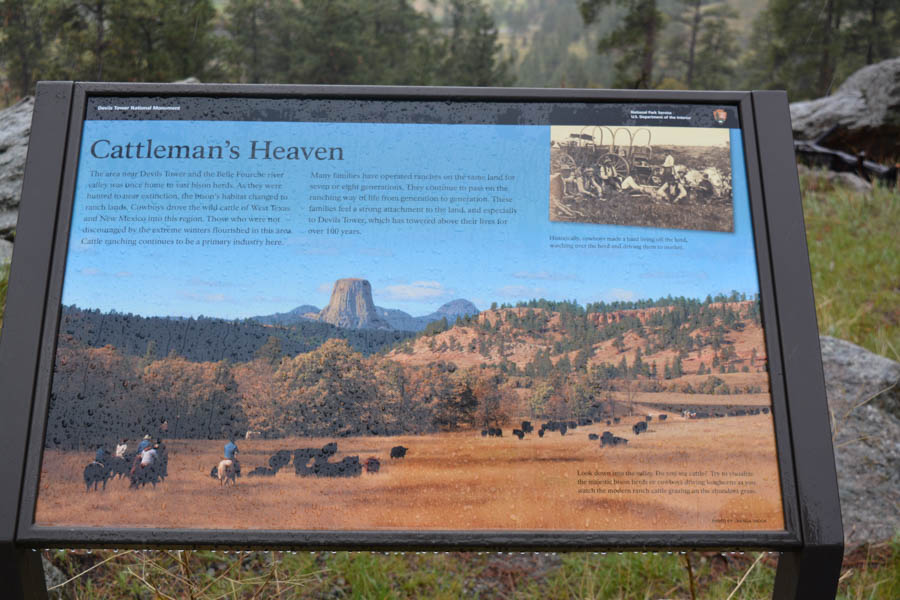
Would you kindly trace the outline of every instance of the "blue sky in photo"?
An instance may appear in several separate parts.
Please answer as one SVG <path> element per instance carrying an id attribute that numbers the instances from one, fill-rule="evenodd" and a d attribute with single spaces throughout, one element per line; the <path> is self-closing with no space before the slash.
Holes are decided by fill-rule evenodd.
<path id="1" fill-rule="evenodd" d="M 549 222 L 548 213 L 550 126 L 98 120 L 85 122 L 62 303 L 143 315 L 242 317 L 282 312 L 304 304 L 325 307 L 336 279 L 356 276 L 371 281 L 375 305 L 400 309 L 417 316 L 430 313 L 449 300 L 465 297 L 484 310 L 493 302 L 512 303 L 533 298 L 575 299 L 581 303 L 675 296 L 698 297 L 735 290 L 751 294 L 759 291 L 740 130 L 731 130 L 735 225 L 732 233 Z M 109 192 L 89 185 L 99 183 L 239 181 L 215 177 L 189 178 L 164 174 L 195 171 L 283 173 L 280 206 L 291 208 L 278 226 L 291 228 L 291 235 L 266 237 L 283 240 L 285 245 L 262 247 L 198 247 L 200 239 L 264 236 L 162 234 L 152 236 L 85 232 L 84 228 L 103 224 L 84 222 L 85 217 L 130 215 L 230 216 L 247 213 L 196 211 L 99 211 L 86 208 L 105 201 L 89 200 L 88 193 Z M 507 225 L 351 225 L 335 227 L 361 230 L 359 235 L 338 236 L 309 233 L 310 229 L 336 226 L 309 223 L 323 213 L 309 213 L 311 189 L 314 174 L 402 174 L 439 175 L 432 185 L 487 184 L 455 179 L 467 175 L 508 175 L 515 179 L 501 183 L 509 190 L 495 195 L 514 199 L 511 204 L 482 203 L 483 208 L 516 208 Z M 88 149 L 99 139 L 115 144 L 137 143 L 151 138 L 154 145 L 178 144 L 239 146 L 240 159 L 118 159 L 93 157 Z M 682 250 L 551 248 L 551 236 L 572 237 L 679 237 Z M 272 140 L 272 145 L 342 147 L 344 161 L 267 160 L 249 157 L 250 141 Z M 193 246 L 105 245 L 105 241 L 125 237 L 194 240 Z M 351 212 L 327 215 L 360 217 L 352 208 L 398 206 L 396 201 L 356 200 L 327 203 L 348 207 Z M 192 201 L 137 201 L 141 204 L 188 204 Z M 433 192 L 375 192 L 361 194 L 409 195 Z M 326 193 L 354 196 L 361 192 L 337 189 Z M 447 197 L 473 195 L 467 192 L 439 192 Z M 361 184 L 361 180 L 333 179 L 332 183 Z M 121 173 L 113 177 L 92 175 L 92 171 Z M 152 191 L 139 188 L 126 190 L 138 194 Z M 249 203 L 213 200 L 216 204 Z M 468 218 L 498 218 L 475 214 Z M 366 183 L 394 183 L 376 179 Z M 140 175 L 160 171 L 162 176 Z M 438 217 L 419 213 L 416 218 Z"/>

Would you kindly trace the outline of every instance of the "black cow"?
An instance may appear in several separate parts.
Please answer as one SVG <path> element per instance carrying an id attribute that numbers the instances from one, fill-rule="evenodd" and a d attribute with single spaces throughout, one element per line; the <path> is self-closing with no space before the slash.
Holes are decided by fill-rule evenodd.
<path id="1" fill-rule="evenodd" d="M 102 489 L 105 489 L 107 482 L 113 475 L 113 471 L 111 467 L 98 461 L 94 461 L 85 466 L 83 473 L 83 477 L 87 492 L 91 491 L 91 486 L 96 492 L 99 484 L 102 483 Z"/>
<path id="2" fill-rule="evenodd" d="M 498 428 L 489 428 L 488 431 L 488 436 L 491 437 L 502 437 L 502 429 Z"/>
<path id="3" fill-rule="evenodd" d="M 763 414 L 769 414 L 769 408 L 767 407 L 763 407 L 762 410 Z"/>
<path id="4" fill-rule="evenodd" d="M 628 440 L 614 435 L 610 431 L 605 431 L 601 437 L 601 445 L 605 447 L 606 446 L 612 446 L 623 445 L 627 444 Z"/>
<path id="5" fill-rule="evenodd" d="M 264 477 L 273 476 L 277 473 L 276 469 L 263 466 L 259 466 L 248 473 L 248 477 Z M 214 469 L 218 469 L 215 466 Z"/>
<path id="6" fill-rule="evenodd" d="M 323 461 L 327 460 L 327 456 L 321 448 L 299 448 L 294 451 L 293 462 L 296 476 L 308 476 L 315 475 L 315 462 L 320 460 Z"/>
<path id="7" fill-rule="evenodd" d="M 660 421 L 664 421 L 667 420 L 667 416 L 666 414 L 662 414 L 658 417 Z"/>
<path id="8" fill-rule="evenodd" d="M 562 436 L 565 436 L 567 432 L 568 428 L 566 424 L 564 423 L 560 425 L 559 431 Z"/>
<path id="9" fill-rule="evenodd" d="M 380 460 L 375 457 L 368 457 L 365 462 L 365 469 L 367 473 L 375 473 L 379 472 L 380 468 Z"/>
<path id="10" fill-rule="evenodd" d="M 592 433 L 588 435 L 590 441 L 595 441 L 599 439 L 599 435 L 594 433 Z"/>
<path id="11" fill-rule="evenodd" d="M 613 421 L 615 424 L 619 424 L 620 423 L 620 419 L 619 417 L 615 417 L 613 420 Z"/>
<path id="12" fill-rule="evenodd" d="M 647 431 L 647 421 L 639 421 L 633 425 L 633 431 L 636 436 L 643 432 Z"/>
<path id="13" fill-rule="evenodd" d="M 519 429 L 512 429 L 512 434 L 517 437 L 521 440 L 524 438 L 524 434 L 525 432 Z"/>
<path id="14" fill-rule="evenodd" d="M 358 456 L 350 456 L 342 459 L 341 461 L 333 463 L 326 460 L 316 460 L 314 466 L 316 476 L 329 477 L 355 477 L 360 475 L 362 471 L 362 467 Z"/>
<path id="15" fill-rule="evenodd" d="M 292 457 L 292 452 L 289 450 L 279 450 L 269 458 L 268 461 L 270 468 L 276 472 L 282 468 L 290 464 Z"/>
<path id="16" fill-rule="evenodd" d="M 645 418 L 646 422 L 651 422 L 652 420 L 652 416 L 647 414 Z"/>
<path id="17" fill-rule="evenodd" d="M 542 438 L 544 437 L 545 429 L 541 428 L 538 433 L 539 437 Z"/>
<path id="18" fill-rule="evenodd" d="M 391 448 L 390 455 L 390 459 L 400 459 L 404 458 L 408 450 L 408 448 L 401 446 L 396 446 Z"/>
<path id="19" fill-rule="evenodd" d="M 612 420 L 607 420 L 606 423 L 607 426 L 611 426 L 612 424 Z"/>
<path id="20" fill-rule="evenodd" d="M 531 422 L 529 421 L 522 421 L 521 426 L 521 430 L 525 433 L 532 433 L 533 431 L 533 426 Z"/>
<path id="21" fill-rule="evenodd" d="M 486 437 L 488 435 L 488 431 L 487 429 L 483 429 L 482 431 L 481 429 L 481 435 L 482 437 Z"/>

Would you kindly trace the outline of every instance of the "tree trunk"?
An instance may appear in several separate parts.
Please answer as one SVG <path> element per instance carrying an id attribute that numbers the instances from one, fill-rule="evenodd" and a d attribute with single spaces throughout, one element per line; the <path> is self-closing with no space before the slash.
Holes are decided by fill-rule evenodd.
<path id="1" fill-rule="evenodd" d="M 691 35 L 689 48 L 688 65 L 686 80 L 687 87 L 693 90 L 693 81 L 696 44 L 697 37 L 702 17 L 701 8 L 702 0 L 695 0 L 693 20 L 691 27 Z"/>
<path id="2" fill-rule="evenodd" d="M 642 54 L 642 61 L 640 77 L 635 87 L 641 89 L 648 89 L 651 87 L 656 41 L 658 29 L 655 0 L 647 0 L 644 4 L 644 17 L 646 36 Z"/>
<path id="3" fill-rule="evenodd" d="M 827 94 L 831 84 L 834 69 L 832 55 L 832 49 L 834 14 L 834 0 L 826 0 L 825 11 L 825 19 L 822 30 L 822 55 L 819 68 L 818 95 L 823 96 Z"/>

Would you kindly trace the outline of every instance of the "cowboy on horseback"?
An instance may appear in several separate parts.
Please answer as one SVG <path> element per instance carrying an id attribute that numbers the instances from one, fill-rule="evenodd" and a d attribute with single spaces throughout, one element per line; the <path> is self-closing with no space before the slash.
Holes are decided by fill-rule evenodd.
<path id="1" fill-rule="evenodd" d="M 236 475 L 240 476 L 240 465 L 235 455 L 240 451 L 234 441 L 234 436 L 231 436 L 228 443 L 224 447 L 224 458 L 231 461 Z"/>

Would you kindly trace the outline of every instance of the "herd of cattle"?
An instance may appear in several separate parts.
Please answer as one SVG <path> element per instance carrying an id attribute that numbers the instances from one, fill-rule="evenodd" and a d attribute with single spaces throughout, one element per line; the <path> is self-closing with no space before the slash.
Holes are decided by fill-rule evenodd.
<path id="1" fill-rule="evenodd" d="M 257 466 L 248 473 L 247 477 L 272 477 L 282 469 L 292 465 L 297 476 L 306 477 L 358 477 L 364 470 L 370 474 L 378 473 L 381 467 L 381 459 L 372 455 L 361 461 L 358 455 L 344 457 L 340 460 L 332 460 L 338 449 L 337 442 L 330 442 L 321 447 L 299 448 L 292 450 L 278 450 L 268 458 L 268 466 Z M 168 476 L 168 455 L 163 446 L 156 462 L 147 467 L 140 467 L 133 455 L 124 457 L 109 457 L 102 461 L 93 461 L 84 468 L 83 477 L 87 491 L 97 490 L 100 485 L 105 489 L 108 481 L 114 478 L 130 478 L 130 488 L 138 489 L 149 483 L 154 487 Z M 542 423 L 536 433 L 543 439 L 547 432 L 557 432 L 562 436 L 575 429 L 596 424 L 592 419 L 583 418 L 578 420 L 559 421 L 553 420 Z M 735 409 L 726 413 L 683 410 L 681 416 L 686 419 L 698 419 L 769 414 L 769 407 L 746 409 Z M 210 476 L 224 484 L 234 483 L 235 477 L 241 477 L 240 468 L 229 460 L 220 462 L 211 469 Z M 617 436 L 608 430 L 601 434 L 589 433 L 588 440 L 600 442 L 601 447 L 627 445 L 628 439 Z M 512 428 L 512 434 L 522 441 L 526 435 L 534 433 L 532 421 L 522 421 L 520 428 Z M 631 426 L 635 436 L 648 432 L 648 425 L 653 419 L 653 415 L 647 415 Z M 403 459 L 409 449 L 399 445 L 390 448 L 390 459 Z M 489 427 L 481 430 L 481 437 L 503 437 L 503 430 L 498 427 Z M 617 417 L 604 421 L 608 427 L 619 423 L 621 419 Z M 664 422 L 668 419 L 668 414 L 658 414 L 657 421 Z"/>
<path id="2" fill-rule="evenodd" d="M 557 432 L 563 437 L 570 431 L 582 427 L 594 425 L 594 420 L 587 418 L 583 418 L 578 420 L 558 421 L 553 420 L 542 423 L 537 433 L 540 438 L 544 438 L 546 432 Z M 601 447 L 623 445 L 628 443 L 628 439 L 616 436 L 609 431 L 605 431 L 602 435 L 591 433 L 587 437 L 592 441 L 600 441 Z M 521 421 L 521 428 L 514 428 L 511 433 L 520 440 L 524 439 L 526 435 L 534 432 L 534 427 L 531 421 Z M 481 431 L 481 437 L 503 437 L 503 432 L 501 428 L 490 427 Z M 620 423 L 619 417 L 605 421 L 607 426 Z M 661 415 L 660 419 L 665 421 L 666 415 Z M 641 422 L 646 430 L 646 421 Z M 646 420 L 650 421 L 651 417 L 647 415 Z M 639 433 L 635 428 L 635 434 Z"/>
<path id="3" fill-rule="evenodd" d="M 300 448 L 293 450 L 278 450 L 268 458 L 268 466 L 257 466 L 248 473 L 247 477 L 268 477 L 276 475 L 283 468 L 293 465 L 295 475 L 303 477 L 358 477 L 364 470 L 372 475 L 380 471 L 381 460 L 373 455 L 361 462 L 358 455 L 344 457 L 338 461 L 331 460 L 338 450 L 337 442 L 330 442 L 319 448 Z M 221 463 L 211 469 L 210 476 L 219 479 L 223 484 L 234 483 L 235 475 L 240 476 L 239 471 L 225 476 L 219 471 L 223 464 Z M 405 457 L 408 450 L 405 446 L 393 446 L 390 451 L 390 459 L 401 459 Z"/>
<path id="4" fill-rule="evenodd" d="M 769 414 L 770 411 L 768 407 L 761 408 L 741 409 L 736 409 L 726 412 L 717 411 L 713 412 L 709 411 L 698 411 L 682 410 L 682 417 L 688 419 L 724 418 L 725 417 L 738 417 L 765 414 Z"/>

